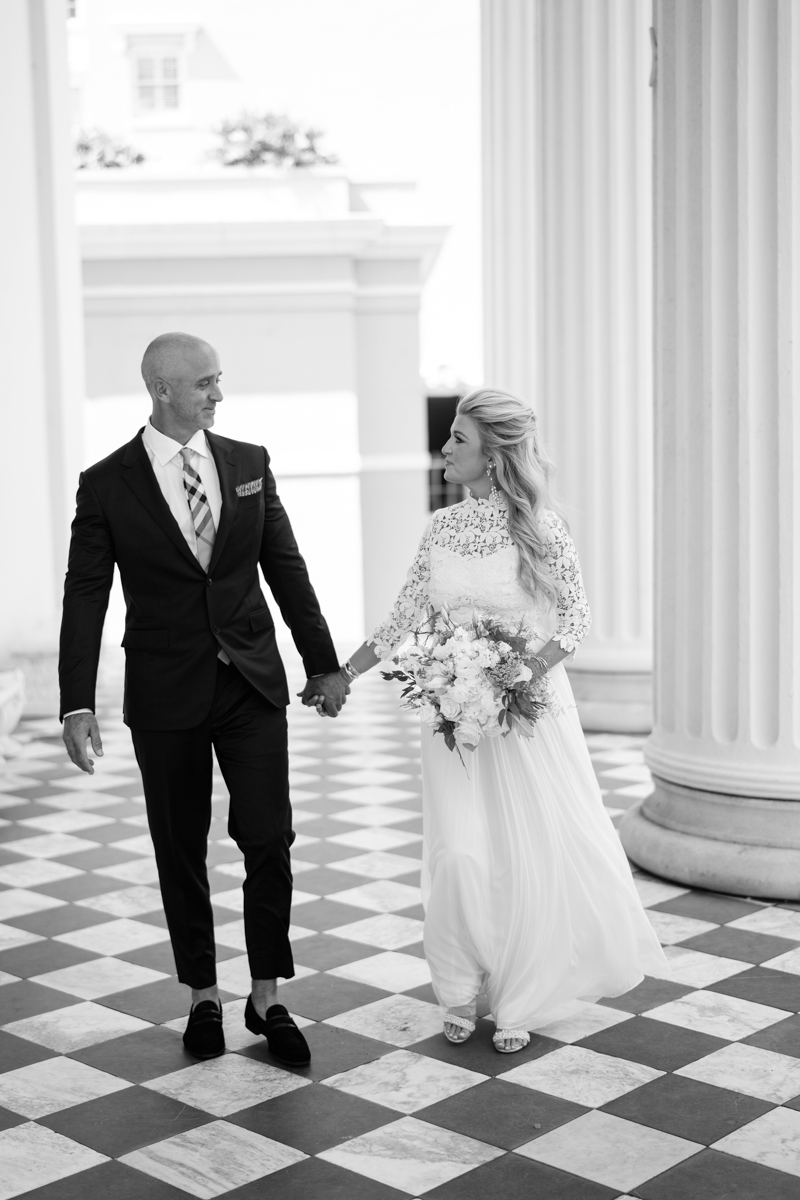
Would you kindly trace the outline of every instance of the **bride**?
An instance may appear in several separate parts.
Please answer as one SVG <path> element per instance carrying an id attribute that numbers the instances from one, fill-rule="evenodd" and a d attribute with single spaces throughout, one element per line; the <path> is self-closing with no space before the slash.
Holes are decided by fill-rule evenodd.
<path id="1" fill-rule="evenodd" d="M 578 718 L 564 664 L 588 631 L 590 617 L 574 546 L 548 495 L 552 466 L 538 441 L 534 412 L 511 394 L 483 388 L 461 398 L 445 452 L 447 481 L 467 486 L 470 498 L 433 514 L 393 611 L 342 669 L 350 682 L 393 653 L 424 618 L 428 606 L 448 606 L 453 620 L 469 621 L 474 610 L 489 611 L 509 627 L 524 623 L 533 634 L 529 664 L 534 676 L 545 673 L 551 690 L 551 710 L 536 723 L 534 737 L 484 738 L 463 763 L 428 726 L 422 726 L 424 946 L 436 996 L 444 1009 L 444 1033 L 453 1043 L 466 1041 L 475 1028 L 477 996 L 486 995 L 496 1024 L 494 1047 L 505 1054 L 524 1048 L 531 1030 L 563 1016 L 578 999 L 620 995 L 637 985 L 647 970 L 663 976 L 667 962 L 638 898 L 626 857 L 604 806 Z"/>

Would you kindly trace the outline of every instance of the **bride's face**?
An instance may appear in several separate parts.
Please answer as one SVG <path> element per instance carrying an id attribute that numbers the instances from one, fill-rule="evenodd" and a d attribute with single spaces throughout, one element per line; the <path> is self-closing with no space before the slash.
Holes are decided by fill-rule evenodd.
<path id="1" fill-rule="evenodd" d="M 451 428 L 451 435 L 442 450 L 446 465 L 444 476 L 448 482 L 460 484 L 472 489 L 476 486 L 481 488 L 484 483 L 488 483 L 486 472 L 488 463 L 488 457 L 482 447 L 477 424 L 472 418 L 464 414 L 458 414 Z"/>

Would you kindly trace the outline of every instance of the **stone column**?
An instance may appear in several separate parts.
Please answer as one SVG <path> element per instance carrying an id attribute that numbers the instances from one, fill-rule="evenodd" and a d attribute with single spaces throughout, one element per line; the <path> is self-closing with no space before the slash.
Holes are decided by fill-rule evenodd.
<path id="1" fill-rule="evenodd" d="M 544 441 L 558 468 L 556 491 L 564 506 L 579 553 L 593 615 L 593 626 L 570 672 L 584 728 L 636 732 L 651 728 L 652 605 L 651 336 L 651 120 L 649 8 L 642 0 L 483 0 L 483 120 L 486 380 L 526 399 L 538 413 Z"/>
<path id="2" fill-rule="evenodd" d="M 654 794 L 624 818 L 620 833 L 629 856 L 645 867 L 681 882 L 734 893 L 800 899 L 800 419 L 796 402 L 800 375 L 800 7 L 792 0 L 656 0 L 657 74 L 655 94 L 656 396 L 657 558 L 656 721 L 645 753 L 656 783 Z"/>
<path id="3" fill-rule="evenodd" d="M 0 232 L 0 327 L 4 344 L 3 465 L 0 475 L 0 509 L 4 515 L 0 535 L 4 580 L 0 593 L 0 660 L 12 652 L 54 650 L 67 548 L 79 468 L 82 428 L 83 356 L 78 255 L 73 212 L 69 123 L 70 102 L 66 54 L 66 6 L 62 0 L 5 0 L 0 6 L 0 42 L 5 48 L 5 66 L 0 78 L 0 109 L 4 114 L 4 170 Z"/>

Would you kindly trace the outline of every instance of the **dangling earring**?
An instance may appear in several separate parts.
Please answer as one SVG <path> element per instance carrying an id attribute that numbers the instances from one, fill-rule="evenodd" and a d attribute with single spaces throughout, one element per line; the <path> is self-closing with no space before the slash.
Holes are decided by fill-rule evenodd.
<path id="1" fill-rule="evenodd" d="M 491 484 L 490 499 L 493 503 L 497 503 L 499 499 L 499 493 L 492 476 L 492 468 L 494 467 L 494 463 L 490 460 L 488 464 L 486 472 Z"/>

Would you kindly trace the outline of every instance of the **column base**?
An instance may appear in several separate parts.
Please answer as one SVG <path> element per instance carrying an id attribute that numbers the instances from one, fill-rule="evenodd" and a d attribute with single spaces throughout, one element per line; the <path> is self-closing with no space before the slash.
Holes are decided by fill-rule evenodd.
<path id="1" fill-rule="evenodd" d="M 648 672 L 616 672 L 567 668 L 582 727 L 586 732 L 608 732 L 638 734 L 650 733 L 652 726 L 652 674 Z"/>
<path id="2" fill-rule="evenodd" d="M 618 829 L 624 849 L 633 863 L 655 874 L 687 886 L 766 899 L 800 900 L 800 802 L 767 800 L 696 791 L 655 778 L 655 793 L 625 812 Z"/>

